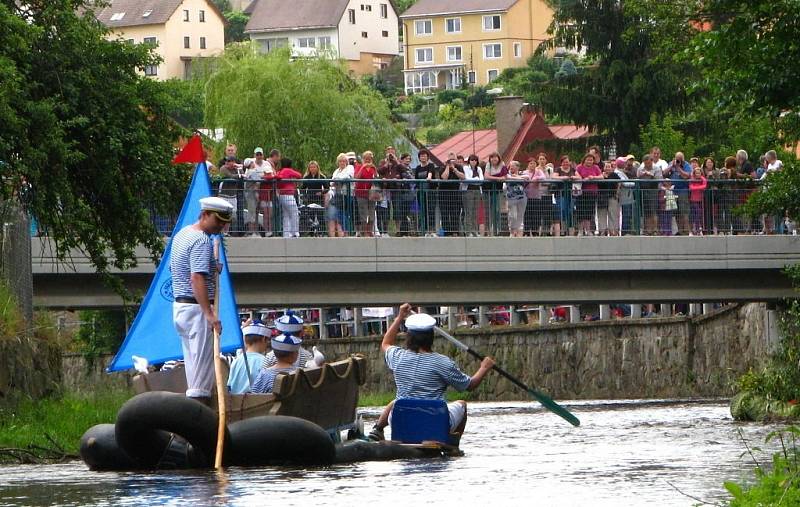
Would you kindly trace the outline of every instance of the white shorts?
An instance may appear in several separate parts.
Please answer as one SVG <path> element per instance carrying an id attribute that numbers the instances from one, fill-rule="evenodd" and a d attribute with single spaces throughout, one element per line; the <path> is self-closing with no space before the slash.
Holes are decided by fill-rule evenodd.
<path id="1" fill-rule="evenodd" d="M 466 404 L 459 401 L 447 403 L 447 406 L 449 415 L 450 431 L 452 432 L 461 424 L 466 414 Z M 390 412 L 388 420 L 390 426 L 391 426 L 392 416 L 392 412 Z"/>

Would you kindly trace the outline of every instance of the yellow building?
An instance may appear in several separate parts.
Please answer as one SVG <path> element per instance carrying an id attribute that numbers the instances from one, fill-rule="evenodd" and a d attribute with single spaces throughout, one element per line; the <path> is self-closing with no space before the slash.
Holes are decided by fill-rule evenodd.
<path id="1" fill-rule="evenodd" d="M 403 25 L 405 93 L 418 93 L 441 89 L 458 88 L 464 79 L 470 85 L 486 85 L 494 79 L 506 68 L 524 66 L 541 42 L 547 38 L 546 31 L 552 20 L 552 11 L 544 0 L 420 0 L 400 16 Z"/>
<path id="2" fill-rule="evenodd" d="M 143 71 L 145 75 L 161 80 L 173 78 L 186 78 L 191 75 L 193 62 L 199 59 L 217 56 L 224 51 L 224 17 L 210 0 L 110 0 L 95 12 L 97 19 L 112 30 L 109 38 L 114 39 L 121 38 L 133 44 L 151 44 L 155 46 L 155 51 L 163 60 L 161 64 L 146 67 Z"/>

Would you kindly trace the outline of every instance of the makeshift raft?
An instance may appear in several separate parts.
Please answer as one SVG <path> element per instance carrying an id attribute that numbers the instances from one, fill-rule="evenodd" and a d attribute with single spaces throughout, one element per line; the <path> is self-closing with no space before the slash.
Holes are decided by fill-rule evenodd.
<path id="1" fill-rule="evenodd" d="M 304 466 L 320 466 L 361 461 L 423 458 L 461 455 L 457 447 L 435 442 L 408 444 L 397 442 L 370 442 L 363 440 L 363 431 L 356 417 L 359 388 L 366 381 L 366 359 L 356 354 L 345 360 L 276 376 L 273 394 L 226 395 L 227 421 L 223 455 L 225 466 L 299 465 Z M 183 367 L 136 376 L 133 383 L 139 393 L 123 405 L 114 424 L 99 424 L 86 431 L 80 442 L 80 456 L 91 470 L 142 470 L 208 468 L 214 463 L 218 419 L 216 411 L 183 395 L 186 384 Z M 345 431 L 348 437 L 344 442 L 341 436 Z M 215 398 L 211 406 L 218 406 Z"/>

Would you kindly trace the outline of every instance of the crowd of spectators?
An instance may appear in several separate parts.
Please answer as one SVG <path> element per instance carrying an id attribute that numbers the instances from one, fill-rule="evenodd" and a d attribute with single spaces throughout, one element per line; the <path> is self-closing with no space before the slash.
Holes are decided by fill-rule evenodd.
<path id="1" fill-rule="evenodd" d="M 222 179 L 217 186 L 218 195 L 231 201 L 238 211 L 230 234 L 250 237 L 347 236 L 534 236 L 705 235 L 794 233 L 794 224 L 785 216 L 748 216 L 735 212 L 771 173 L 783 170 L 775 150 L 765 153 L 755 168 L 744 149 L 722 160 L 687 158 L 680 151 L 666 161 L 657 146 L 639 159 L 635 155 L 604 160 L 599 147 L 593 146 L 577 161 L 565 155 L 553 162 L 543 153 L 522 162 L 514 160 L 505 163 L 496 151 L 483 161 L 476 156 L 451 153 L 442 164 L 436 164 L 429 150 L 420 150 L 416 167 L 409 153 L 398 154 L 390 145 L 379 162 L 371 151 L 340 153 L 329 177 L 315 160 L 307 163 L 302 173 L 275 148 L 266 157 L 263 148 L 256 148 L 252 156 L 239 161 L 235 145 L 228 145 L 216 171 Z"/>

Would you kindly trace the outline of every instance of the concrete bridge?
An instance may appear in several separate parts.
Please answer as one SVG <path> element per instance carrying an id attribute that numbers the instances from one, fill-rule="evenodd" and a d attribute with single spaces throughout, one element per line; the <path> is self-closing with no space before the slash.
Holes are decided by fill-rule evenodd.
<path id="1" fill-rule="evenodd" d="M 509 238 L 227 238 L 226 247 L 238 303 L 246 307 L 323 306 L 386 306 L 407 300 L 420 304 L 552 304 L 666 302 L 773 301 L 793 295 L 789 281 L 780 270 L 800 261 L 800 237 L 787 236 L 627 237 Z M 47 238 L 32 238 L 34 305 L 53 308 L 104 308 L 120 306 L 122 300 L 102 283 L 85 257 L 77 253 L 72 256 L 72 265 L 58 262 Z M 138 250 L 139 266 L 119 274 L 130 289 L 145 294 L 155 269 L 144 249 Z"/>

